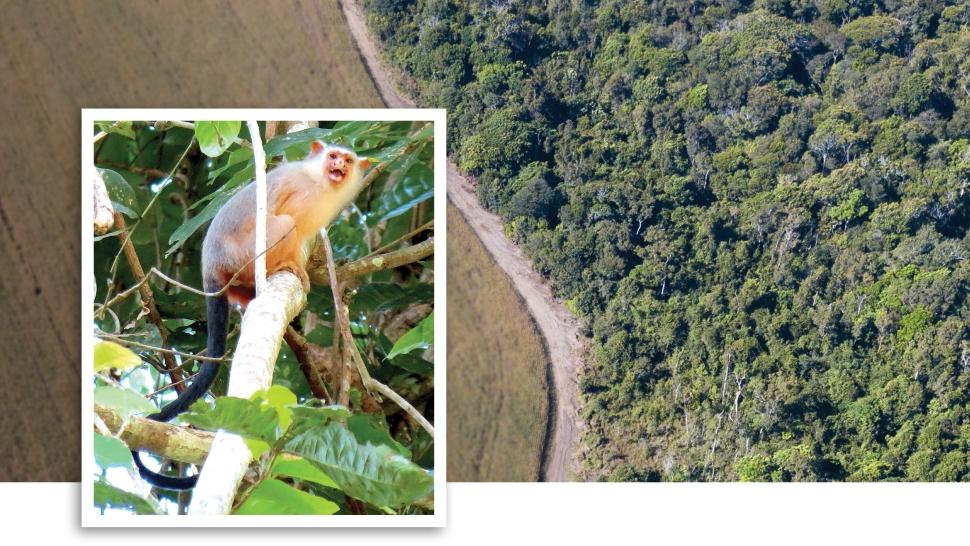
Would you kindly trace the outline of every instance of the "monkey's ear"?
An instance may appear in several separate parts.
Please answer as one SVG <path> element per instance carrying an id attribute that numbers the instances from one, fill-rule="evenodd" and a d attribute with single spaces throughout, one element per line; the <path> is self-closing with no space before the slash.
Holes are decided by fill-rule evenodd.
<path id="1" fill-rule="evenodd" d="M 313 141 L 311 144 L 310 156 L 315 155 L 321 152 L 325 147 L 324 143 L 320 141 Z"/>
<path id="2" fill-rule="evenodd" d="M 359 167 L 361 170 L 365 170 L 369 168 L 371 165 L 370 159 L 366 157 L 363 157 L 359 159 Z"/>

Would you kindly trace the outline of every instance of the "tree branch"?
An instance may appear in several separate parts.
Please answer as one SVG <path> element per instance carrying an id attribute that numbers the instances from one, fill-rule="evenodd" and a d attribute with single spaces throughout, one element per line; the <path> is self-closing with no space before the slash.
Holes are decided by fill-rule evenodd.
<path id="1" fill-rule="evenodd" d="M 257 391 L 268 388 L 271 384 L 275 363 L 286 327 L 307 302 L 300 279 L 288 271 L 281 271 L 269 277 L 266 291 L 249 304 L 242 320 L 241 330 L 230 373 L 227 395 L 248 399 Z M 207 461 L 201 472 L 189 510 L 190 515 L 225 514 L 229 512 L 239 483 L 251 459 L 251 453 L 239 436 L 220 431 L 216 435 Z"/>
<path id="2" fill-rule="evenodd" d="M 339 283 L 350 279 L 383 270 L 391 269 L 419 261 L 430 256 L 434 253 L 434 238 L 432 237 L 416 245 L 384 254 L 358 260 L 337 268 L 336 275 Z M 327 266 L 325 253 L 315 252 L 311 256 L 307 266 L 307 271 L 311 281 L 316 284 L 329 285 L 331 281 Z"/>
<path id="3" fill-rule="evenodd" d="M 198 465 L 203 464 L 210 449 L 214 437 L 214 433 L 164 423 L 141 417 L 130 417 L 127 421 L 112 409 L 95 403 L 95 414 L 104 424 L 110 433 L 117 436 L 134 451 L 146 451 L 162 458 Z"/>

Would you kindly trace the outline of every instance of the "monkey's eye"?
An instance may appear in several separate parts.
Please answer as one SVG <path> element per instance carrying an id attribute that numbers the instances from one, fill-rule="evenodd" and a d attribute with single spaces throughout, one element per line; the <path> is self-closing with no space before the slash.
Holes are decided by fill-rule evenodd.
<path id="1" fill-rule="evenodd" d="M 329 158 L 332 159 L 336 159 L 337 157 L 336 153 L 331 153 L 330 155 L 329 153 Z"/>
<path id="2" fill-rule="evenodd" d="M 352 165 L 354 162 L 353 158 L 348 158 L 347 157 L 346 162 L 348 165 Z"/>

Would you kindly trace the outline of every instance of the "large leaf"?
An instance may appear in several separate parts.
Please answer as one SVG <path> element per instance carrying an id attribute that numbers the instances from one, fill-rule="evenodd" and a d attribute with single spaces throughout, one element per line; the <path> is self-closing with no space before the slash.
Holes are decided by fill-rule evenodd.
<path id="1" fill-rule="evenodd" d="M 153 403 L 138 393 L 130 389 L 109 385 L 100 385 L 95 388 L 94 397 L 95 403 L 108 407 L 116 411 L 122 418 L 126 419 L 132 415 L 139 414 L 146 414 L 155 412 L 157 409 Z"/>
<path id="2" fill-rule="evenodd" d="M 383 445 L 388 447 L 400 455 L 410 460 L 411 458 L 411 451 L 391 437 L 384 415 L 357 414 L 350 417 L 347 422 L 348 429 L 353 433 L 359 443 L 365 444 L 369 443 L 375 445 Z"/>
<path id="3" fill-rule="evenodd" d="M 278 438 L 280 433 L 278 415 L 272 407 L 263 407 L 260 401 L 254 401 L 233 397 L 220 397 L 215 400 L 215 406 L 210 406 L 203 400 L 199 400 L 191 406 L 189 411 L 182 415 L 183 420 L 199 428 L 214 431 L 222 429 L 241 436 L 253 438 L 272 443 Z"/>
<path id="4" fill-rule="evenodd" d="M 347 419 L 351 414 L 347 408 L 339 405 L 330 405 L 326 406 L 315 407 L 305 406 L 296 406 L 292 408 L 293 422 L 291 426 L 294 430 L 303 430 L 324 425 L 332 421 L 342 421 Z"/>
<path id="5" fill-rule="evenodd" d="M 296 489 L 279 480 L 273 479 L 263 480 L 250 494 L 235 513 L 241 515 L 330 515 L 339 511 L 339 505 L 328 500 Z"/>
<path id="6" fill-rule="evenodd" d="M 415 162 L 404 177 L 393 186 L 389 191 L 385 191 L 380 195 L 367 220 L 371 226 L 404 213 L 414 206 L 433 197 L 434 193 L 434 172 L 424 164 Z"/>
<path id="7" fill-rule="evenodd" d="M 119 370 L 126 370 L 142 364 L 141 358 L 129 349 L 116 343 L 109 341 L 100 341 L 94 345 L 93 352 L 94 371 L 97 372 L 113 368 Z"/>
<path id="8" fill-rule="evenodd" d="M 339 486 L 328 476 L 315 466 L 308 461 L 302 458 L 294 458 L 296 459 L 278 457 L 271 470 L 271 476 L 285 476 L 319 484 L 328 487 L 339 489 Z"/>
<path id="9" fill-rule="evenodd" d="M 210 157 L 218 157 L 230 147 L 238 136 L 241 126 L 241 121 L 196 121 L 195 128 L 196 137 L 199 142 L 201 151 L 206 155 Z"/>
<path id="10" fill-rule="evenodd" d="M 405 354 L 415 350 L 425 349 L 433 343 L 434 339 L 434 311 L 419 324 L 399 338 L 395 343 L 387 357 L 389 360 L 400 354 Z"/>
<path id="11" fill-rule="evenodd" d="M 115 210 L 131 218 L 138 218 L 140 207 L 137 196 L 134 190 L 124 177 L 115 170 L 99 168 L 99 171 L 105 184 L 111 203 Z"/>
<path id="12" fill-rule="evenodd" d="M 138 495 L 118 488 L 102 480 L 94 481 L 94 505 L 98 507 L 107 508 L 125 508 L 133 510 L 138 514 L 144 514 L 155 515 L 164 514 L 165 512 L 154 500 L 144 498 Z"/>
<path id="13" fill-rule="evenodd" d="M 318 467 L 335 481 L 346 494 L 377 506 L 396 507 L 426 498 L 432 493 L 434 485 L 431 474 L 385 446 L 359 443 L 353 433 L 340 424 L 332 423 L 327 425 L 312 428 L 298 435 L 287 443 L 286 450 L 303 457 Z"/>
<path id="14" fill-rule="evenodd" d="M 131 451 L 126 444 L 117 438 L 94 433 L 94 437 L 93 446 L 96 463 L 102 470 L 112 467 L 134 468 Z"/>
<path id="15" fill-rule="evenodd" d="M 330 129 L 310 128 L 302 131 L 277 136 L 267 142 L 264 147 L 265 152 L 267 157 L 279 155 L 292 147 L 301 145 L 305 146 L 309 143 L 318 140 L 329 142 L 331 133 Z"/>

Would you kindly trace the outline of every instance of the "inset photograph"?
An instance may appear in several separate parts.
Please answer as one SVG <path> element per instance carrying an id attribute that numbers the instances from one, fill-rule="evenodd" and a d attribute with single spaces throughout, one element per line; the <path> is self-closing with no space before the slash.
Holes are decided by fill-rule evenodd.
<path id="1" fill-rule="evenodd" d="M 156 526 L 160 520 L 143 515 L 168 516 L 165 525 L 436 526 L 444 525 L 444 270 L 436 268 L 436 257 L 444 256 L 444 202 L 434 195 L 444 189 L 444 110 L 84 110 L 84 317 L 83 526 Z M 213 515 L 306 517 L 209 518 Z"/>

